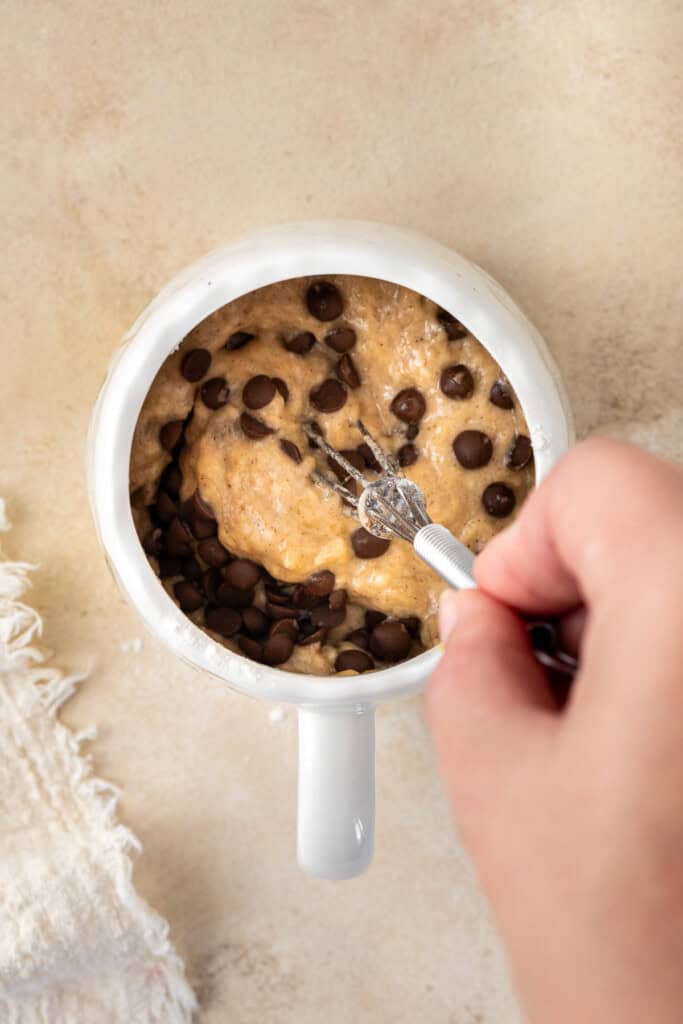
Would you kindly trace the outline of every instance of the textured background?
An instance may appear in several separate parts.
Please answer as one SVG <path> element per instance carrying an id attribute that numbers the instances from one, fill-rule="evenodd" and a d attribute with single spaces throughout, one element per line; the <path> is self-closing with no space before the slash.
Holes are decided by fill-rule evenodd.
<path id="1" fill-rule="evenodd" d="M 516 1024 L 519 1020 L 500 952 L 470 870 L 453 836 L 417 702 L 396 703 L 380 712 L 378 727 L 378 851 L 368 876 L 344 885 L 318 884 L 301 876 L 294 865 L 295 722 L 271 723 L 266 709 L 177 664 L 149 638 L 140 654 L 124 649 L 142 631 L 105 570 L 86 507 L 82 452 L 90 409 L 113 347 L 145 303 L 175 270 L 234 235 L 269 222 L 320 216 L 365 217 L 411 226 L 454 246 L 498 277 L 543 332 L 567 379 L 580 433 L 605 429 L 683 456 L 681 341 L 683 221 L 681 48 L 683 8 L 678 0 L 539 0 L 434 0 L 187 2 L 7 1 L 0 52 L 4 155 L 0 177 L 4 245 L 0 487 L 16 525 L 8 545 L 17 555 L 41 563 L 34 598 L 48 622 L 46 639 L 64 666 L 92 668 L 91 678 L 65 712 L 71 724 L 99 723 L 96 770 L 125 786 L 121 813 L 145 843 L 135 874 L 140 890 L 167 918 L 202 1004 L 201 1024 L 347 1023 Z"/>

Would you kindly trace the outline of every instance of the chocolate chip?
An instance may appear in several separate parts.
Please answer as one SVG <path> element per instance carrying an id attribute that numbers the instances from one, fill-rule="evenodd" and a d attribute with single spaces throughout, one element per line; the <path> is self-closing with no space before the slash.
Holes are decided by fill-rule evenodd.
<path id="1" fill-rule="evenodd" d="M 174 498 L 178 498 L 182 482 L 182 474 L 179 467 L 171 461 L 162 473 L 160 481 L 160 486 L 169 494 Z"/>
<path id="2" fill-rule="evenodd" d="M 184 356 L 181 365 L 181 374 L 189 382 L 197 382 L 205 375 L 209 368 L 211 363 L 211 355 L 206 349 L 200 348 L 189 350 Z"/>
<path id="3" fill-rule="evenodd" d="M 468 332 L 466 328 L 451 314 L 442 308 L 439 308 L 437 312 L 437 318 L 443 327 L 449 340 L 457 340 L 466 336 Z"/>
<path id="4" fill-rule="evenodd" d="M 289 390 L 288 386 L 284 380 L 276 377 L 272 379 L 275 387 L 281 396 L 285 404 L 289 398 Z"/>
<path id="5" fill-rule="evenodd" d="M 411 616 L 407 617 L 404 617 L 399 620 L 406 628 L 413 638 L 419 638 L 421 627 L 421 620 L 416 616 Z"/>
<path id="6" fill-rule="evenodd" d="M 272 624 L 269 636 L 284 634 L 295 640 L 299 633 L 299 626 L 296 620 L 292 618 L 288 618 L 278 620 Z"/>
<path id="7" fill-rule="evenodd" d="M 182 565 L 182 575 L 188 580 L 195 582 L 202 577 L 202 569 L 197 561 L 194 557 L 190 557 L 183 560 Z"/>
<path id="8" fill-rule="evenodd" d="M 302 459 L 300 450 L 296 444 L 286 439 L 280 439 L 280 446 L 284 453 L 297 464 L 301 463 Z"/>
<path id="9" fill-rule="evenodd" d="M 202 586 L 207 597 L 212 603 L 217 603 L 217 592 L 223 581 L 222 575 L 217 568 L 209 568 L 203 573 L 202 580 Z"/>
<path id="10" fill-rule="evenodd" d="M 412 639 L 407 629 L 400 621 L 386 621 L 376 626 L 372 632 L 370 640 L 371 652 L 384 661 L 395 662 L 407 656 L 412 646 Z"/>
<path id="11" fill-rule="evenodd" d="M 241 348 L 254 338 L 255 334 L 245 331 L 237 331 L 230 335 L 224 346 L 226 350 L 233 351 Z"/>
<path id="12" fill-rule="evenodd" d="M 188 498 L 179 503 L 179 515 L 186 524 L 190 523 L 194 515 L 194 510 L 191 498 Z"/>
<path id="13" fill-rule="evenodd" d="M 321 321 L 325 322 L 333 320 L 340 316 L 343 310 L 343 300 L 339 289 L 333 284 L 326 281 L 316 281 L 309 286 L 306 295 L 306 305 L 312 316 Z"/>
<path id="14" fill-rule="evenodd" d="M 251 378 L 245 385 L 242 392 L 242 399 L 245 406 L 250 409 L 255 410 L 262 408 L 269 404 L 275 396 L 276 388 L 272 378 L 262 374 L 260 374 Z"/>
<path id="15" fill-rule="evenodd" d="M 205 518 L 206 519 L 215 520 L 214 512 L 212 507 L 202 496 L 199 489 L 195 489 L 191 498 L 192 509 L 193 517 Z"/>
<path id="16" fill-rule="evenodd" d="M 365 460 L 361 453 L 353 449 L 342 449 L 339 453 L 361 473 L 366 467 Z M 327 464 L 338 479 L 343 483 L 348 484 L 352 479 L 344 467 L 337 462 L 333 457 L 327 456 Z"/>
<path id="17" fill-rule="evenodd" d="M 271 603 L 278 605 L 287 605 L 294 600 L 292 593 L 282 589 L 277 589 L 271 585 L 265 588 L 266 599 Z M 303 592 L 303 588 L 299 589 Z"/>
<path id="18" fill-rule="evenodd" d="M 511 388 L 506 381 L 500 379 L 495 381 L 490 390 L 489 397 L 492 404 L 502 409 L 511 410 L 514 405 Z"/>
<path id="19" fill-rule="evenodd" d="M 181 515 L 196 540 L 202 540 L 214 536 L 217 531 L 217 523 L 214 517 L 212 508 L 201 496 L 198 490 L 195 490 L 192 496 L 181 504 Z"/>
<path id="20" fill-rule="evenodd" d="M 441 391 L 448 397 L 452 399 L 467 399 L 472 395 L 474 388 L 474 380 L 471 372 L 468 367 L 463 364 L 456 364 L 445 367 L 441 373 L 439 383 Z"/>
<path id="21" fill-rule="evenodd" d="M 335 582 L 335 574 L 327 570 L 321 570 L 313 573 L 309 576 L 304 585 L 306 591 L 312 596 L 316 598 L 321 598 L 326 597 L 333 591 Z"/>
<path id="22" fill-rule="evenodd" d="M 230 637 L 237 633 L 241 625 L 241 618 L 240 613 L 231 608 L 225 607 L 213 607 L 206 610 L 205 615 L 205 626 L 225 637 Z"/>
<path id="23" fill-rule="evenodd" d="M 384 613 L 371 609 L 365 611 L 364 617 L 365 625 L 368 630 L 372 630 L 378 625 L 386 620 L 387 616 Z"/>
<path id="24" fill-rule="evenodd" d="M 159 569 L 158 572 L 160 579 L 165 579 L 180 575 L 182 567 L 182 563 L 180 557 L 159 557 L 158 562 Z"/>
<path id="25" fill-rule="evenodd" d="M 411 424 L 407 426 L 405 433 L 406 438 L 408 441 L 412 441 L 418 436 L 419 432 L 419 426 L 416 424 Z"/>
<path id="26" fill-rule="evenodd" d="M 161 529 L 157 527 L 152 529 L 146 533 L 142 541 L 143 550 L 148 554 L 156 557 L 160 555 L 164 547 L 163 535 Z"/>
<path id="27" fill-rule="evenodd" d="M 328 602 L 331 610 L 345 609 L 347 602 L 347 590 L 340 588 L 335 590 L 330 593 Z"/>
<path id="28" fill-rule="evenodd" d="M 397 453 L 398 460 L 401 467 L 406 467 L 415 463 L 418 458 L 418 452 L 416 447 L 411 443 L 407 443 L 400 448 Z"/>
<path id="29" fill-rule="evenodd" d="M 327 334 L 324 339 L 326 345 L 338 353 L 345 353 L 351 350 L 356 344 L 356 332 L 350 327 L 338 327 Z"/>
<path id="30" fill-rule="evenodd" d="M 203 540 L 198 544 L 197 551 L 200 557 L 209 567 L 220 568 L 224 566 L 228 563 L 230 557 L 229 553 L 220 542 L 217 537 L 214 536 Z"/>
<path id="31" fill-rule="evenodd" d="M 381 472 L 381 467 L 373 453 L 369 445 L 365 442 L 362 442 L 356 449 L 359 454 L 363 457 L 368 468 L 376 472 Z"/>
<path id="32" fill-rule="evenodd" d="M 164 491 L 160 490 L 157 495 L 154 509 L 156 518 L 162 524 L 167 525 L 177 514 L 177 508 L 176 504 L 170 496 Z"/>
<path id="33" fill-rule="evenodd" d="M 288 351 L 298 355 L 304 355 L 308 353 L 314 345 L 316 341 L 315 335 L 308 331 L 297 333 L 293 338 L 283 341 L 284 348 Z"/>
<path id="34" fill-rule="evenodd" d="M 322 436 L 323 432 L 322 429 L 317 421 L 310 421 L 309 424 L 310 429 L 316 434 Z M 309 437 L 308 440 L 308 445 L 309 449 L 315 450 L 319 447 L 315 440 L 314 440 Z"/>
<path id="35" fill-rule="evenodd" d="M 260 579 L 260 570 L 258 565 L 254 562 L 245 558 L 237 558 L 229 564 L 224 575 L 226 582 L 230 585 L 240 590 L 252 590 Z"/>
<path id="36" fill-rule="evenodd" d="M 374 669 L 374 663 L 371 657 L 363 651 L 359 650 L 344 650 L 337 657 L 334 664 L 335 672 L 342 672 L 351 670 L 360 673 Z"/>
<path id="37" fill-rule="evenodd" d="M 217 522 L 213 519 L 209 519 L 204 517 L 194 516 L 190 523 L 190 528 L 196 540 L 201 540 L 210 538 L 216 534 L 217 530 Z"/>
<path id="38" fill-rule="evenodd" d="M 191 552 L 190 547 L 192 538 L 190 533 L 185 524 L 176 516 L 168 526 L 165 536 L 165 544 L 167 553 L 172 556 L 177 557 L 181 557 L 188 556 Z"/>
<path id="39" fill-rule="evenodd" d="M 416 423 L 421 419 L 425 412 L 426 406 L 425 399 L 419 390 L 413 387 L 409 387 L 400 391 L 393 399 L 390 408 L 392 413 L 405 423 Z"/>
<path id="40" fill-rule="evenodd" d="M 288 600 L 295 608 L 311 610 L 320 602 L 320 598 L 309 591 L 305 585 L 300 584 L 295 587 L 292 595 Z"/>
<path id="41" fill-rule="evenodd" d="M 264 635 L 268 630 L 269 624 L 269 620 L 262 610 L 252 605 L 244 609 L 242 613 L 242 621 L 244 629 L 254 638 L 258 638 Z"/>
<path id="42" fill-rule="evenodd" d="M 270 666 L 276 666 L 281 664 L 288 660 L 293 651 L 294 643 L 292 637 L 284 633 L 274 635 L 270 636 L 263 646 L 263 661 Z"/>
<path id="43" fill-rule="evenodd" d="M 184 424 L 184 420 L 175 420 L 168 422 L 162 426 L 159 432 L 159 439 L 162 446 L 167 452 L 172 452 L 181 439 L 183 432 Z"/>
<path id="44" fill-rule="evenodd" d="M 357 448 L 355 449 L 342 449 L 341 452 L 344 456 L 358 471 L 363 472 L 366 468 L 366 460 L 364 454 Z"/>
<path id="45" fill-rule="evenodd" d="M 347 399 L 347 392 L 344 386 L 339 381 L 329 378 L 310 390 L 309 397 L 312 405 L 319 411 L 325 413 L 331 413 L 337 411 L 343 407 Z"/>
<path id="46" fill-rule="evenodd" d="M 346 635 L 345 640 L 365 650 L 369 650 L 370 638 L 370 634 L 367 629 L 357 628 Z"/>
<path id="47" fill-rule="evenodd" d="M 493 449 L 492 443 L 487 434 L 477 430 L 466 430 L 457 435 L 452 444 L 453 450 L 457 460 L 464 468 L 473 469 L 485 466 L 491 460 Z"/>
<path id="48" fill-rule="evenodd" d="M 351 535 L 351 544 L 355 555 L 360 558 L 367 559 L 379 557 L 387 551 L 391 543 L 388 539 L 376 537 L 362 527 L 355 530 Z"/>
<path id="49" fill-rule="evenodd" d="M 173 588 L 175 596 L 179 604 L 182 611 L 189 613 L 196 611 L 203 605 L 204 599 L 200 589 L 195 583 L 187 580 L 182 580 L 175 584 Z"/>
<path id="50" fill-rule="evenodd" d="M 222 606 L 237 609 L 243 609 L 252 604 L 254 594 L 252 590 L 242 590 L 234 587 L 226 582 L 222 582 L 216 591 L 216 602 Z"/>
<path id="51" fill-rule="evenodd" d="M 533 459 L 533 450 L 529 436 L 524 435 L 517 435 L 505 456 L 505 465 L 509 468 L 517 470 L 525 468 Z"/>
<path id="52" fill-rule="evenodd" d="M 145 488 L 144 485 L 137 488 L 130 493 L 130 506 L 136 509 L 141 509 L 145 507 Z"/>
<path id="53" fill-rule="evenodd" d="M 254 440 L 261 439 L 274 433 L 274 429 L 270 427 L 261 420 L 245 412 L 240 415 L 240 425 L 243 432 L 248 438 Z"/>
<path id="54" fill-rule="evenodd" d="M 242 652 L 251 659 L 258 662 L 262 662 L 263 658 L 263 648 L 260 643 L 248 636 L 240 636 L 238 639 L 238 644 Z"/>
<path id="55" fill-rule="evenodd" d="M 338 360 L 335 371 L 338 378 L 351 389 L 355 389 L 359 387 L 361 383 L 361 379 L 351 355 L 344 355 Z"/>
<path id="56" fill-rule="evenodd" d="M 213 507 L 201 493 L 198 487 L 196 487 L 189 499 L 190 517 L 196 519 L 201 519 L 215 521 L 215 515 Z"/>
<path id="57" fill-rule="evenodd" d="M 297 614 L 297 610 L 289 605 L 275 604 L 271 602 L 266 602 L 266 612 L 272 619 L 277 620 L 292 618 L 296 618 Z"/>
<path id="58" fill-rule="evenodd" d="M 337 627 L 343 622 L 346 616 L 346 608 L 332 609 L 324 605 L 316 608 L 311 612 L 311 621 L 315 626 L 330 629 Z"/>
<path id="59" fill-rule="evenodd" d="M 311 625 L 310 624 L 308 632 L 303 630 L 297 640 L 298 646 L 310 646 L 317 643 L 325 643 L 327 636 L 327 630 L 323 628 L 316 628 Z M 313 631 L 309 632 L 311 628 Z"/>
<path id="60" fill-rule="evenodd" d="M 485 489 L 482 495 L 482 503 L 487 513 L 496 518 L 505 518 L 512 512 L 516 503 L 515 493 L 505 484 L 501 482 L 495 482 L 488 485 Z"/>
<path id="61" fill-rule="evenodd" d="M 229 399 L 230 393 L 230 388 L 224 377 L 215 377 L 205 382 L 200 389 L 200 395 L 203 402 L 206 407 L 212 410 L 216 410 L 226 405 Z"/>

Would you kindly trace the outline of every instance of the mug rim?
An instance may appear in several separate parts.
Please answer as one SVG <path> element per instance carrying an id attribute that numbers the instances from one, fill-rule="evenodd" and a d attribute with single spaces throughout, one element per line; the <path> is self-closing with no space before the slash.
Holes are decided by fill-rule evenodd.
<path id="1" fill-rule="evenodd" d="M 452 312 L 496 360 L 513 386 L 530 429 L 535 453 L 536 487 L 573 439 L 569 406 L 560 376 L 540 335 L 493 278 L 455 252 L 415 232 L 372 222 L 340 220 L 288 223 L 250 235 L 208 254 L 176 275 L 138 317 L 112 359 L 91 419 L 88 447 L 89 497 L 98 535 L 114 577 L 151 632 L 182 659 L 244 693 L 282 703 L 344 705 L 363 704 L 419 691 L 441 656 L 440 645 L 396 665 L 355 676 L 305 675 L 259 664 L 213 640 L 178 608 L 147 561 L 134 525 L 129 498 L 129 462 L 134 430 L 144 400 L 161 365 L 194 326 L 228 302 L 266 285 L 300 277 L 344 274 L 385 280 L 412 289 Z"/>

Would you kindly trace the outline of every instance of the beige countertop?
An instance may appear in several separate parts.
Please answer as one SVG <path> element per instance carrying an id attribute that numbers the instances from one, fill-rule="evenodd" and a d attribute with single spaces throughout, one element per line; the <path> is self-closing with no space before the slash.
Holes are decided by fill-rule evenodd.
<path id="1" fill-rule="evenodd" d="M 519 1021 L 500 950 L 466 860 L 457 843 L 435 772 L 418 701 L 395 702 L 380 712 L 378 724 L 378 850 L 370 874 L 350 884 L 324 884 L 302 877 L 294 863 L 295 721 L 271 722 L 268 710 L 177 663 L 144 633 L 105 569 L 86 506 L 82 451 L 91 405 L 116 342 L 151 296 L 178 268 L 239 233 L 273 221 L 336 216 L 371 218 L 417 228 L 460 250 L 501 280 L 544 334 L 566 377 L 580 433 L 604 429 L 683 456 L 682 290 L 683 213 L 681 52 L 683 9 L 677 0 L 570 0 L 558 2 L 376 0 L 365 4 L 321 0 L 136 3 L 27 4 L 10 0 L 0 62 L 5 143 L 0 183 L 4 241 L 0 488 L 16 526 L 6 545 L 14 555 L 40 563 L 33 599 L 46 618 L 46 641 L 63 667 L 92 671 L 63 714 L 70 725 L 99 724 L 94 750 L 97 773 L 122 785 L 121 816 L 145 844 L 134 875 L 142 893 L 167 919 L 201 1001 L 200 1023 L 515 1024 Z"/>

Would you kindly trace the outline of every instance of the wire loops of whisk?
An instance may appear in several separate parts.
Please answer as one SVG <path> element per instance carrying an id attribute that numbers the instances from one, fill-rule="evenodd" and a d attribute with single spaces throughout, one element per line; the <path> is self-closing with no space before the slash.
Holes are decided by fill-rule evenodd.
<path id="1" fill-rule="evenodd" d="M 405 477 L 393 458 L 383 451 L 359 418 L 356 424 L 382 471 L 375 480 L 369 480 L 343 455 L 329 444 L 311 423 L 303 423 L 303 431 L 313 444 L 327 454 L 328 458 L 343 469 L 347 475 L 344 484 L 331 479 L 315 469 L 311 477 L 317 485 L 340 496 L 348 507 L 347 511 L 360 520 L 367 529 L 379 536 L 395 536 L 412 542 L 420 529 L 431 522 L 427 512 L 423 495 L 417 485 Z M 359 497 L 345 483 L 351 478 L 363 488 Z"/>

